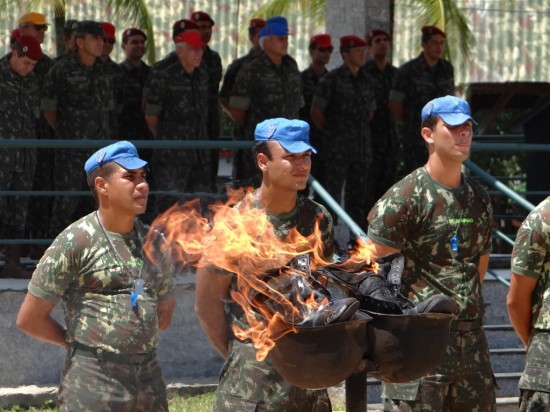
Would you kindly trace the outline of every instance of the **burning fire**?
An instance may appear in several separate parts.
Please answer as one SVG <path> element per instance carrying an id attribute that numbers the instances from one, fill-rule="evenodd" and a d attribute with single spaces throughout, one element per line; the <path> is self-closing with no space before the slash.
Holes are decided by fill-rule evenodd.
<path id="1" fill-rule="evenodd" d="M 325 260 L 321 234 L 317 223 L 312 235 L 305 237 L 292 228 L 284 239 L 278 238 L 264 210 L 256 207 L 250 195 L 235 207 L 239 196 L 230 194 L 228 203 L 211 205 L 209 213 L 203 213 L 198 199 L 172 207 L 154 221 L 144 246 L 144 250 L 150 259 L 155 261 L 155 250 L 159 249 L 165 255 L 170 254 L 171 258 L 183 265 L 191 264 L 197 267 L 212 265 L 236 274 L 239 291 L 231 291 L 231 298 L 242 307 L 250 327 L 245 330 L 233 325 L 235 336 L 242 340 L 250 339 L 257 351 L 256 356 L 258 360 L 263 360 L 279 338 L 290 332 L 297 332 L 301 322 L 313 313 L 328 306 L 328 299 L 315 294 L 312 288 L 307 286 L 307 274 L 299 269 L 286 266 L 289 261 L 298 255 L 309 254 L 311 271 L 320 266 L 335 265 Z M 346 269 L 360 268 L 371 263 L 371 247 L 360 241 L 349 259 L 336 266 Z M 165 241 L 159 243 L 159 232 L 163 234 Z M 308 296 L 298 293 L 305 290 L 311 291 Z M 270 271 L 273 275 L 265 276 Z"/>

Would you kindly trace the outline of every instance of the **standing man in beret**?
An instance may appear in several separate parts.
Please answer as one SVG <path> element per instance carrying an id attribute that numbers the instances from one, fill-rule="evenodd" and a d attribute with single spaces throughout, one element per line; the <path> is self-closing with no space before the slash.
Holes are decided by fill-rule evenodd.
<path id="1" fill-rule="evenodd" d="M 209 90 L 208 75 L 200 66 L 205 44 L 197 31 L 183 31 L 175 37 L 176 52 L 179 58 L 178 62 L 155 74 L 144 96 L 147 102 L 145 110 L 145 119 L 155 140 L 208 140 L 208 94 Z M 198 149 L 177 151 L 170 149 L 158 149 L 153 152 L 152 165 L 158 190 L 185 192 L 209 192 L 211 181 L 210 151 Z M 179 199 L 171 195 L 158 198 L 157 207 L 161 213 Z"/>
<path id="2" fill-rule="evenodd" d="M 173 280 L 169 271 L 151 262 L 144 254 L 142 249 L 147 230 L 136 217 L 146 211 L 149 190 L 146 178 L 148 163 L 139 158 L 135 147 L 127 141 L 120 141 L 96 151 L 86 162 L 84 168 L 89 186 L 97 203 L 97 209 L 68 226 L 54 241 L 41 259 L 29 284 L 28 292 L 18 314 L 17 326 L 27 334 L 42 341 L 60 346 L 67 351 L 58 396 L 59 411 L 117 411 L 168 412 L 165 384 L 156 357 L 158 333 L 170 325 L 175 304 L 173 296 Z M 63 306 L 66 325 L 59 324 L 50 314 L 59 301 Z"/>
<path id="3" fill-rule="evenodd" d="M 399 145 L 393 117 L 389 108 L 389 96 L 396 74 L 397 68 L 388 61 L 391 43 L 390 35 L 382 29 L 373 29 L 367 33 L 366 38 L 367 46 L 370 57 L 362 68 L 371 79 L 376 101 L 376 108 L 370 123 L 372 138 L 372 155 L 373 161 L 368 185 L 369 189 L 369 198 L 367 202 L 368 211 L 374 204 L 396 181 L 399 156 Z"/>
<path id="4" fill-rule="evenodd" d="M 36 123 L 39 117 L 39 81 L 33 70 L 38 62 L 44 57 L 38 41 L 33 37 L 26 35 L 20 35 L 13 43 L 11 53 L 7 57 L 0 60 L 0 138 L 7 139 L 37 138 Z M 31 190 L 34 176 L 37 154 L 36 149 L 28 148 L 18 148 L 12 149 L 2 148 L 0 152 L 0 157 L 2 164 L 0 171 L 0 190 Z M 28 196 L 1 196 L 0 201 L 0 237 L 5 238 L 24 238 L 28 212 Z M 20 263 L 20 249 L 18 245 L 4 245 L 4 267 L 0 273 L 0 277 L 26 277 L 30 275 Z"/>
<path id="5" fill-rule="evenodd" d="M 408 259 L 402 275 L 401 293 L 416 304 L 438 294 L 443 294 L 453 299 L 460 309 L 455 319 L 451 322 L 448 343 L 440 364 L 419 380 L 400 384 L 384 383 L 385 411 L 465 411 L 492 412 L 496 411 L 495 384 L 487 341 L 483 328 L 483 320 L 485 309 L 481 286 L 488 266 L 491 249 L 492 219 L 492 208 L 489 195 L 484 187 L 462 172 L 463 163 L 469 156 L 473 135 L 474 122 L 467 101 L 453 96 L 444 96 L 428 102 L 421 111 L 422 126 L 421 136 L 428 148 L 429 155 L 424 167 L 419 167 L 390 188 L 369 212 L 368 241 L 376 258 L 399 252 Z"/>
<path id="6" fill-rule="evenodd" d="M 311 119 L 310 110 L 311 112 L 311 103 L 317 87 L 320 81 L 328 72 L 326 65 L 328 64 L 334 48 L 332 44 L 330 35 L 326 34 L 318 34 L 311 37 L 308 48 L 311 62 L 308 68 L 301 72 L 302 92 L 304 101 L 304 105 L 300 110 L 299 117 L 310 125 L 310 137 L 312 144 L 316 147 L 320 154 L 324 152 L 321 135 L 323 133 L 316 127 Z M 316 159 L 316 161 L 312 161 L 311 174 L 316 179 L 321 182 L 325 180 L 325 166 L 320 159 Z M 308 195 L 308 187 L 305 194 Z"/>
<path id="7" fill-rule="evenodd" d="M 401 138 L 404 167 L 403 174 L 407 174 L 425 163 L 428 155 L 426 146 L 419 134 L 421 120 L 418 114 L 427 102 L 438 97 L 454 94 L 454 70 L 451 64 L 443 58 L 446 35 L 442 30 L 434 26 L 425 26 L 421 29 L 422 33 L 421 44 L 423 50 L 419 56 L 403 64 L 398 70 L 390 95 L 390 107 L 401 129 Z"/>
<path id="8" fill-rule="evenodd" d="M 152 137 L 144 117 L 144 112 L 142 106 L 142 94 L 145 83 L 150 71 L 150 66 L 145 63 L 142 59 L 145 53 L 147 37 L 143 31 L 137 28 L 128 28 L 122 32 L 122 48 L 125 55 L 125 59 L 120 65 L 123 74 L 122 89 L 122 107 L 119 119 L 119 135 L 121 139 L 151 139 Z M 149 150 L 143 152 L 142 156 L 148 161 L 151 155 Z"/>
<path id="9" fill-rule="evenodd" d="M 261 361 L 256 361 L 256 350 L 250 340 L 242 341 L 233 335 L 232 326 L 247 328 L 248 324 L 243 309 L 230 298 L 230 291 L 240 291 L 237 275 L 212 265 L 198 268 L 195 308 L 200 324 L 214 347 L 225 360 L 216 392 L 215 410 L 219 412 L 249 411 L 302 411 L 331 412 L 331 404 L 326 390 L 307 390 L 292 386 L 284 380 L 275 369 L 269 357 Z M 305 121 L 277 118 L 266 120 L 258 124 L 255 130 L 255 140 L 252 152 L 263 177 L 260 187 L 253 193 L 247 195 L 235 208 L 240 211 L 246 206 L 264 210 L 273 227 L 276 236 L 284 240 L 292 227 L 305 237 L 313 234 L 315 223 L 319 222 L 320 236 L 324 246 L 323 257 L 330 261 L 334 250 L 332 218 L 326 209 L 308 198 L 298 195 L 298 191 L 305 188 L 309 174 L 312 154 L 316 150 L 309 144 L 309 126 Z"/>
<path id="10" fill-rule="evenodd" d="M 229 103 L 231 116 L 238 125 L 244 128 L 244 139 L 253 141 L 255 126 L 265 119 L 281 117 L 292 119 L 299 118 L 299 110 L 303 105 L 300 74 L 295 60 L 288 55 L 288 37 L 290 33 L 286 18 L 279 16 L 268 18 L 265 26 L 260 31 L 260 47 L 265 52 L 242 68 L 239 72 L 232 90 Z M 247 151 L 239 150 L 235 152 L 233 169 L 235 179 L 247 179 L 250 185 L 259 185 L 259 177 L 254 160 Z"/>
<path id="11" fill-rule="evenodd" d="M 205 43 L 203 57 L 200 65 L 207 71 L 209 78 L 208 119 L 208 140 L 219 140 L 221 131 L 220 116 L 220 107 L 218 99 L 219 91 L 219 86 L 222 78 L 223 70 L 221 58 L 219 54 L 210 48 L 209 44 L 211 39 L 214 22 L 210 15 L 201 11 L 191 13 L 190 19 L 197 25 L 201 39 Z M 218 170 L 219 153 L 219 149 L 213 149 L 210 154 L 211 174 L 211 189 L 216 192 L 216 186 Z"/>
<path id="12" fill-rule="evenodd" d="M 349 35 L 340 38 L 340 52 L 344 62 L 341 66 L 331 71 L 321 79 L 311 103 L 311 119 L 322 134 L 324 152 L 319 155 L 326 167 L 325 179 L 321 183 L 336 201 L 340 203 L 342 190 L 345 182 L 344 197 L 345 208 L 354 221 L 366 231 L 367 204 L 369 192 L 368 182 L 372 161 L 372 145 L 369 121 L 376 109 L 376 102 L 372 85 L 366 73 L 361 69 L 365 63 L 367 55 L 367 43 L 357 36 Z"/>
<path id="13" fill-rule="evenodd" d="M 93 21 L 79 21 L 75 31 L 76 52 L 56 64 L 48 74 L 44 85 L 41 106 L 50 125 L 55 130 L 55 139 L 117 139 L 117 131 L 111 128 L 111 116 L 116 107 L 116 88 L 113 84 L 113 78 L 106 70 L 100 59 L 104 41 L 104 32 L 100 23 Z M 53 190 L 78 190 L 85 187 L 84 177 L 81 172 L 81 165 L 86 157 L 86 151 L 75 149 L 62 149 L 55 151 L 53 178 Z M 59 196 L 54 199 L 49 236 L 57 236 L 78 214 L 79 197 Z"/>

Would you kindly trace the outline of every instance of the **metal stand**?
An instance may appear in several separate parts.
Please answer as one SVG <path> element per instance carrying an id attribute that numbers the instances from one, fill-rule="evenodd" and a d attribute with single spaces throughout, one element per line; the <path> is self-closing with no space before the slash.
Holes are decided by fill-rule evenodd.
<path id="1" fill-rule="evenodd" d="M 345 392 L 346 412 L 365 412 L 367 409 L 367 371 L 365 371 L 353 374 L 345 380 Z"/>

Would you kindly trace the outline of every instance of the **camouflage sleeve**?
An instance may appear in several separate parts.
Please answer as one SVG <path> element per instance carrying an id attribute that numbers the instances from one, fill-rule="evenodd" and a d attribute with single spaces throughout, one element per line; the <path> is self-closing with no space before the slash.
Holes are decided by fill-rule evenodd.
<path id="1" fill-rule="evenodd" d="M 397 102 L 403 102 L 407 94 L 408 82 L 408 78 L 406 70 L 403 68 L 399 68 L 396 72 L 395 78 L 392 87 L 390 91 L 389 100 Z"/>
<path id="2" fill-rule="evenodd" d="M 162 72 L 156 71 L 155 74 L 151 73 L 149 83 L 149 87 L 143 90 L 143 96 L 146 100 L 145 115 L 158 115 L 162 112 L 163 106 L 164 84 Z"/>
<path id="3" fill-rule="evenodd" d="M 534 211 L 530 213 L 521 226 L 517 233 L 512 253 L 512 261 L 511 268 L 513 273 L 530 277 L 538 280 L 544 271 L 549 259 L 546 255 L 550 249 L 550 231 L 546 223 L 546 230 L 543 229 L 543 224 L 540 213 L 536 208 Z"/>
<path id="4" fill-rule="evenodd" d="M 485 243 L 483 247 L 481 255 L 483 255 L 492 252 L 492 224 L 488 224 L 485 232 L 483 236 Z M 482 188 L 483 192 L 482 201 L 486 209 L 488 223 L 493 221 L 493 209 L 491 200 L 489 194 L 485 188 Z"/>
<path id="5" fill-rule="evenodd" d="M 232 107 L 244 110 L 248 110 L 250 105 L 251 97 L 251 90 L 253 79 L 252 72 L 249 65 L 242 68 L 238 73 L 232 90 L 231 91 L 231 95 L 229 103 L 230 107 Z"/>
<path id="6" fill-rule="evenodd" d="M 57 65 L 49 71 L 44 80 L 41 92 L 41 96 L 40 107 L 43 110 L 52 111 L 56 111 L 57 109 L 58 98 L 56 93 L 55 80 L 57 76 Z"/>
<path id="7" fill-rule="evenodd" d="M 77 267 L 80 256 L 80 250 L 86 249 L 85 245 L 80 244 L 80 240 L 87 238 L 66 228 L 54 241 L 40 260 L 34 272 L 28 287 L 28 291 L 33 295 L 51 302 L 55 303 L 59 302 L 69 286 L 74 283 L 79 275 Z"/>
<path id="8" fill-rule="evenodd" d="M 332 84 L 331 79 L 332 77 L 330 73 L 322 78 L 316 88 L 311 104 L 312 107 L 317 107 L 324 110 L 327 106 L 332 96 Z"/>
<path id="9" fill-rule="evenodd" d="M 236 77 L 241 67 L 240 61 L 237 59 L 229 65 L 223 78 L 223 83 L 219 95 L 222 98 L 229 99 L 231 94 L 234 83 L 235 83 Z"/>

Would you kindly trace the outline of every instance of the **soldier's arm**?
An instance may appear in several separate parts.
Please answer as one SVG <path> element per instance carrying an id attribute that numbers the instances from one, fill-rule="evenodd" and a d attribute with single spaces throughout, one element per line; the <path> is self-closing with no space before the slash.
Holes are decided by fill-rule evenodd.
<path id="1" fill-rule="evenodd" d="M 532 293 L 537 283 L 536 279 L 529 277 L 512 273 L 509 291 L 507 297 L 507 307 L 510 320 L 513 327 L 525 347 L 527 347 L 532 326 L 532 301 L 531 299 Z"/>
<path id="2" fill-rule="evenodd" d="M 310 116 L 316 128 L 320 130 L 320 131 L 324 131 L 326 127 L 326 121 L 324 111 L 324 109 L 320 108 L 321 107 L 312 106 L 310 110 Z"/>
<path id="3" fill-rule="evenodd" d="M 165 300 L 160 300 L 157 304 L 158 327 L 159 331 L 162 331 L 166 329 L 170 326 L 172 320 L 173 314 L 176 304 L 175 299 L 169 299 Z"/>
<path id="4" fill-rule="evenodd" d="M 220 274 L 207 267 L 202 267 L 197 270 L 196 281 L 196 292 L 195 311 L 200 323 L 201 327 L 214 347 L 220 354 L 223 358 L 227 358 L 229 339 L 229 327 L 226 316 L 224 300 L 227 296 L 231 282 L 231 276 Z"/>
<path id="5" fill-rule="evenodd" d="M 154 137 L 158 136 L 157 135 L 158 127 L 158 116 L 156 115 L 149 115 L 145 114 L 145 119 L 149 129 Z"/>
<path id="6" fill-rule="evenodd" d="M 480 281 L 483 282 L 488 266 L 489 263 L 490 253 L 483 254 L 480 258 L 478 265 L 478 270 L 480 278 Z"/>
<path id="7" fill-rule="evenodd" d="M 42 341 L 58 345 L 66 349 L 69 345 L 66 339 L 66 330 L 56 320 L 51 317 L 51 313 L 56 304 L 35 296 L 28 292 L 19 311 L 16 322 L 17 327 L 30 336 Z"/>
<path id="8" fill-rule="evenodd" d="M 50 127 L 55 130 L 57 126 L 57 111 L 53 111 L 45 110 L 43 112 L 46 119 Z"/>

